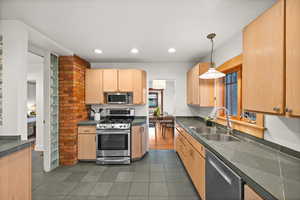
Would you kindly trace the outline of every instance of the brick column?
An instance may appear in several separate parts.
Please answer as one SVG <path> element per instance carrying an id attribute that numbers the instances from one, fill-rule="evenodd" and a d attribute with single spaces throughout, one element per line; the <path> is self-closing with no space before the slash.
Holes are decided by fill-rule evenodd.
<path id="1" fill-rule="evenodd" d="M 78 135 L 77 128 L 77 124 L 79 121 L 88 119 L 88 115 L 87 108 L 84 102 L 85 98 L 85 69 L 90 67 L 90 64 L 86 61 L 82 59 L 77 56 L 60 56 L 59 59 L 59 142 L 60 164 L 63 165 L 72 165 L 76 164 L 78 160 L 77 153 Z"/>

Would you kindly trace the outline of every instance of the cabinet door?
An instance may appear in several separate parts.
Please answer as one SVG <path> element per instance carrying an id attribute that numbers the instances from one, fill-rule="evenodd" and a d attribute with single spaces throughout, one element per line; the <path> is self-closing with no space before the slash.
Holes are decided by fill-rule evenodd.
<path id="1" fill-rule="evenodd" d="M 192 104 L 195 105 L 200 105 L 200 97 L 199 93 L 200 91 L 200 87 L 199 70 L 199 65 L 197 65 L 193 68 L 192 77 Z"/>
<path id="2" fill-rule="evenodd" d="M 131 69 L 121 69 L 119 70 L 118 71 L 118 88 L 120 92 L 133 92 L 133 81 L 135 73 L 135 70 Z"/>
<path id="3" fill-rule="evenodd" d="M 103 92 L 117 92 L 118 90 L 118 70 L 116 69 L 104 69 L 103 72 Z"/>
<path id="4" fill-rule="evenodd" d="M 103 73 L 101 69 L 86 69 L 85 76 L 85 103 L 88 104 L 103 104 L 104 102 L 103 94 L 102 81 L 102 77 Z"/>
<path id="5" fill-rule="evenodd" d="M 31 146 L 0 158 L 0 200 L 32 200 L 32 158 L 31 154 L 32 150 Z"/>
<path id="6" fill-rule="evenodd" d="M 198 78 L 200 83 L 199 84 L 199 105 L 202 107 L 209 107 L 214 106 L 214 80 L 206 79 L 201 79 L 197 77 Z M 208 63 L 200 63 L 199 66 L 199 75 L 200 75 L 206 72 L 209 68 L 210 64 Z"/>
<path id="7" fill-rule="evenodd" d="M 191 168 L 191 175 L 190 175 L 194 184 L 202 200 L 205 200 L 205 160 L 201 155 L 201 154 L 194 149 L 191 149 L 191 157 L 192 161 Z"/>
<path id="8" fill-rule="evenodd" d="M 264 13 L 256 19 L 244 29 L 243 36 L 243 81 L 242 85 L 243 91 L 243 108 L 252 111 L 264 112 L 274 114 L 284 114 L 284 100 L 285 96 L 284 91 L 284 79 L 285 81 L 284 72 L 284 26 L 284 1 L 280 0 Z"/>
<path id="9" fill-rule="evenodd" d="M 141 126 L 133 126 L 132 129 L 132 158 L 134 159 L 141 158 L 142 156 L 142 142 L 141 144 L 142 139 L 141 130 Z"/>
<path id="10" fill-rule="evenodd" d="M 192 88 L 191 88 L 192 86 L 191 81 L 192 83 L 191 71 L 193 70 L 189 70 L 187 73 L 186 78 L 187 80 L 186 81 L 187 85 L 186 83 L 187 87 L 186 89 L 187 93 L 187 104 L 190 105 L 192 104 L 192 97 L 191 99 L 192 93 Z"/>
<path id="11" fill-rule="evenodd" d="M 133 104 L 145 104 L 146 102 L 146 72 L 141 70 L 134 70 L 134 74 L 132 80 L 133 78 Z"/>
<path id="12" fill-rule="evenodd" d="M 260 196 L 247 185 L 244 185 L 244 200 L 263 200 Z"/>
<path id="13" fill-rule="evenodd" d="M 95 160 L 96 158 L 96 134 L 92 134 L 84 133 L 78 135 L 78 159 L 81 160 Z"/>
<path id="14" fill-rule="evenodd" d="M 300 71 L 300 41 L 299 37 L 300 33 L 300 26 L 299 22 L 300 16 L 300 0 L 287 0 L 286 3 L 286 104 L 288 115 L 293 116 L 300 116 L 300 81 L 299 77 Z"/>

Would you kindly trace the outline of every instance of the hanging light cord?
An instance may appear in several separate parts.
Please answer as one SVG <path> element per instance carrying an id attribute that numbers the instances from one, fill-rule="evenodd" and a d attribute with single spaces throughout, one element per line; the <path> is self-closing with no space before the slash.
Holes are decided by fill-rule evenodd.
<path id="1" fill-rule="evenodd" d="M 214 43 L 213 38 L 209 39 L 211 40 L 211 45 L 212 43 L 211 48 L 211 57 L 210 55 L 211 59 L 210 57 L 211 68 L 213 68 L 214 67 L 213 62 L 213 57 Z"/>

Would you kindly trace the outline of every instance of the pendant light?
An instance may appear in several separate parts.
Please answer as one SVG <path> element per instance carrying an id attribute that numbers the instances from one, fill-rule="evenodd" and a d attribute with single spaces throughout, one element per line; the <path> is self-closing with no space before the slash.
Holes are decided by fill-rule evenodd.
<path id="1" fill-rule="evenodd" d="M 220 72 L 214 67 L 213 58 L 214 43 L 213 39 L 214 39 L 216 35 L 215 33 L 211 33 L 207 35 L 207 38 L 210 39 L 212 46 L 211 50 L 210 67 L 207 72 L 206 72 L 203 74 L 199 76 L 199 78 L 204 79 L 217 79 L 225 76 L 225 74 L 221 72 Z"/>

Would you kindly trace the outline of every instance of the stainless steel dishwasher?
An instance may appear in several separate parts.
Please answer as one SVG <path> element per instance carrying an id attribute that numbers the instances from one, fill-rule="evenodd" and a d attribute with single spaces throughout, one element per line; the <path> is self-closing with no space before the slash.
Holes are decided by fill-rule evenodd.
<path id="1" fill-rule="evenodd" d="M 212 153 L 210 151 L 206 150 L 206 172 L 205 176 L 206 180 L 206 199 L 209 200 L 242 200 L 242 182 L 241 178 L 228 167 L 218 158 Z"/>

